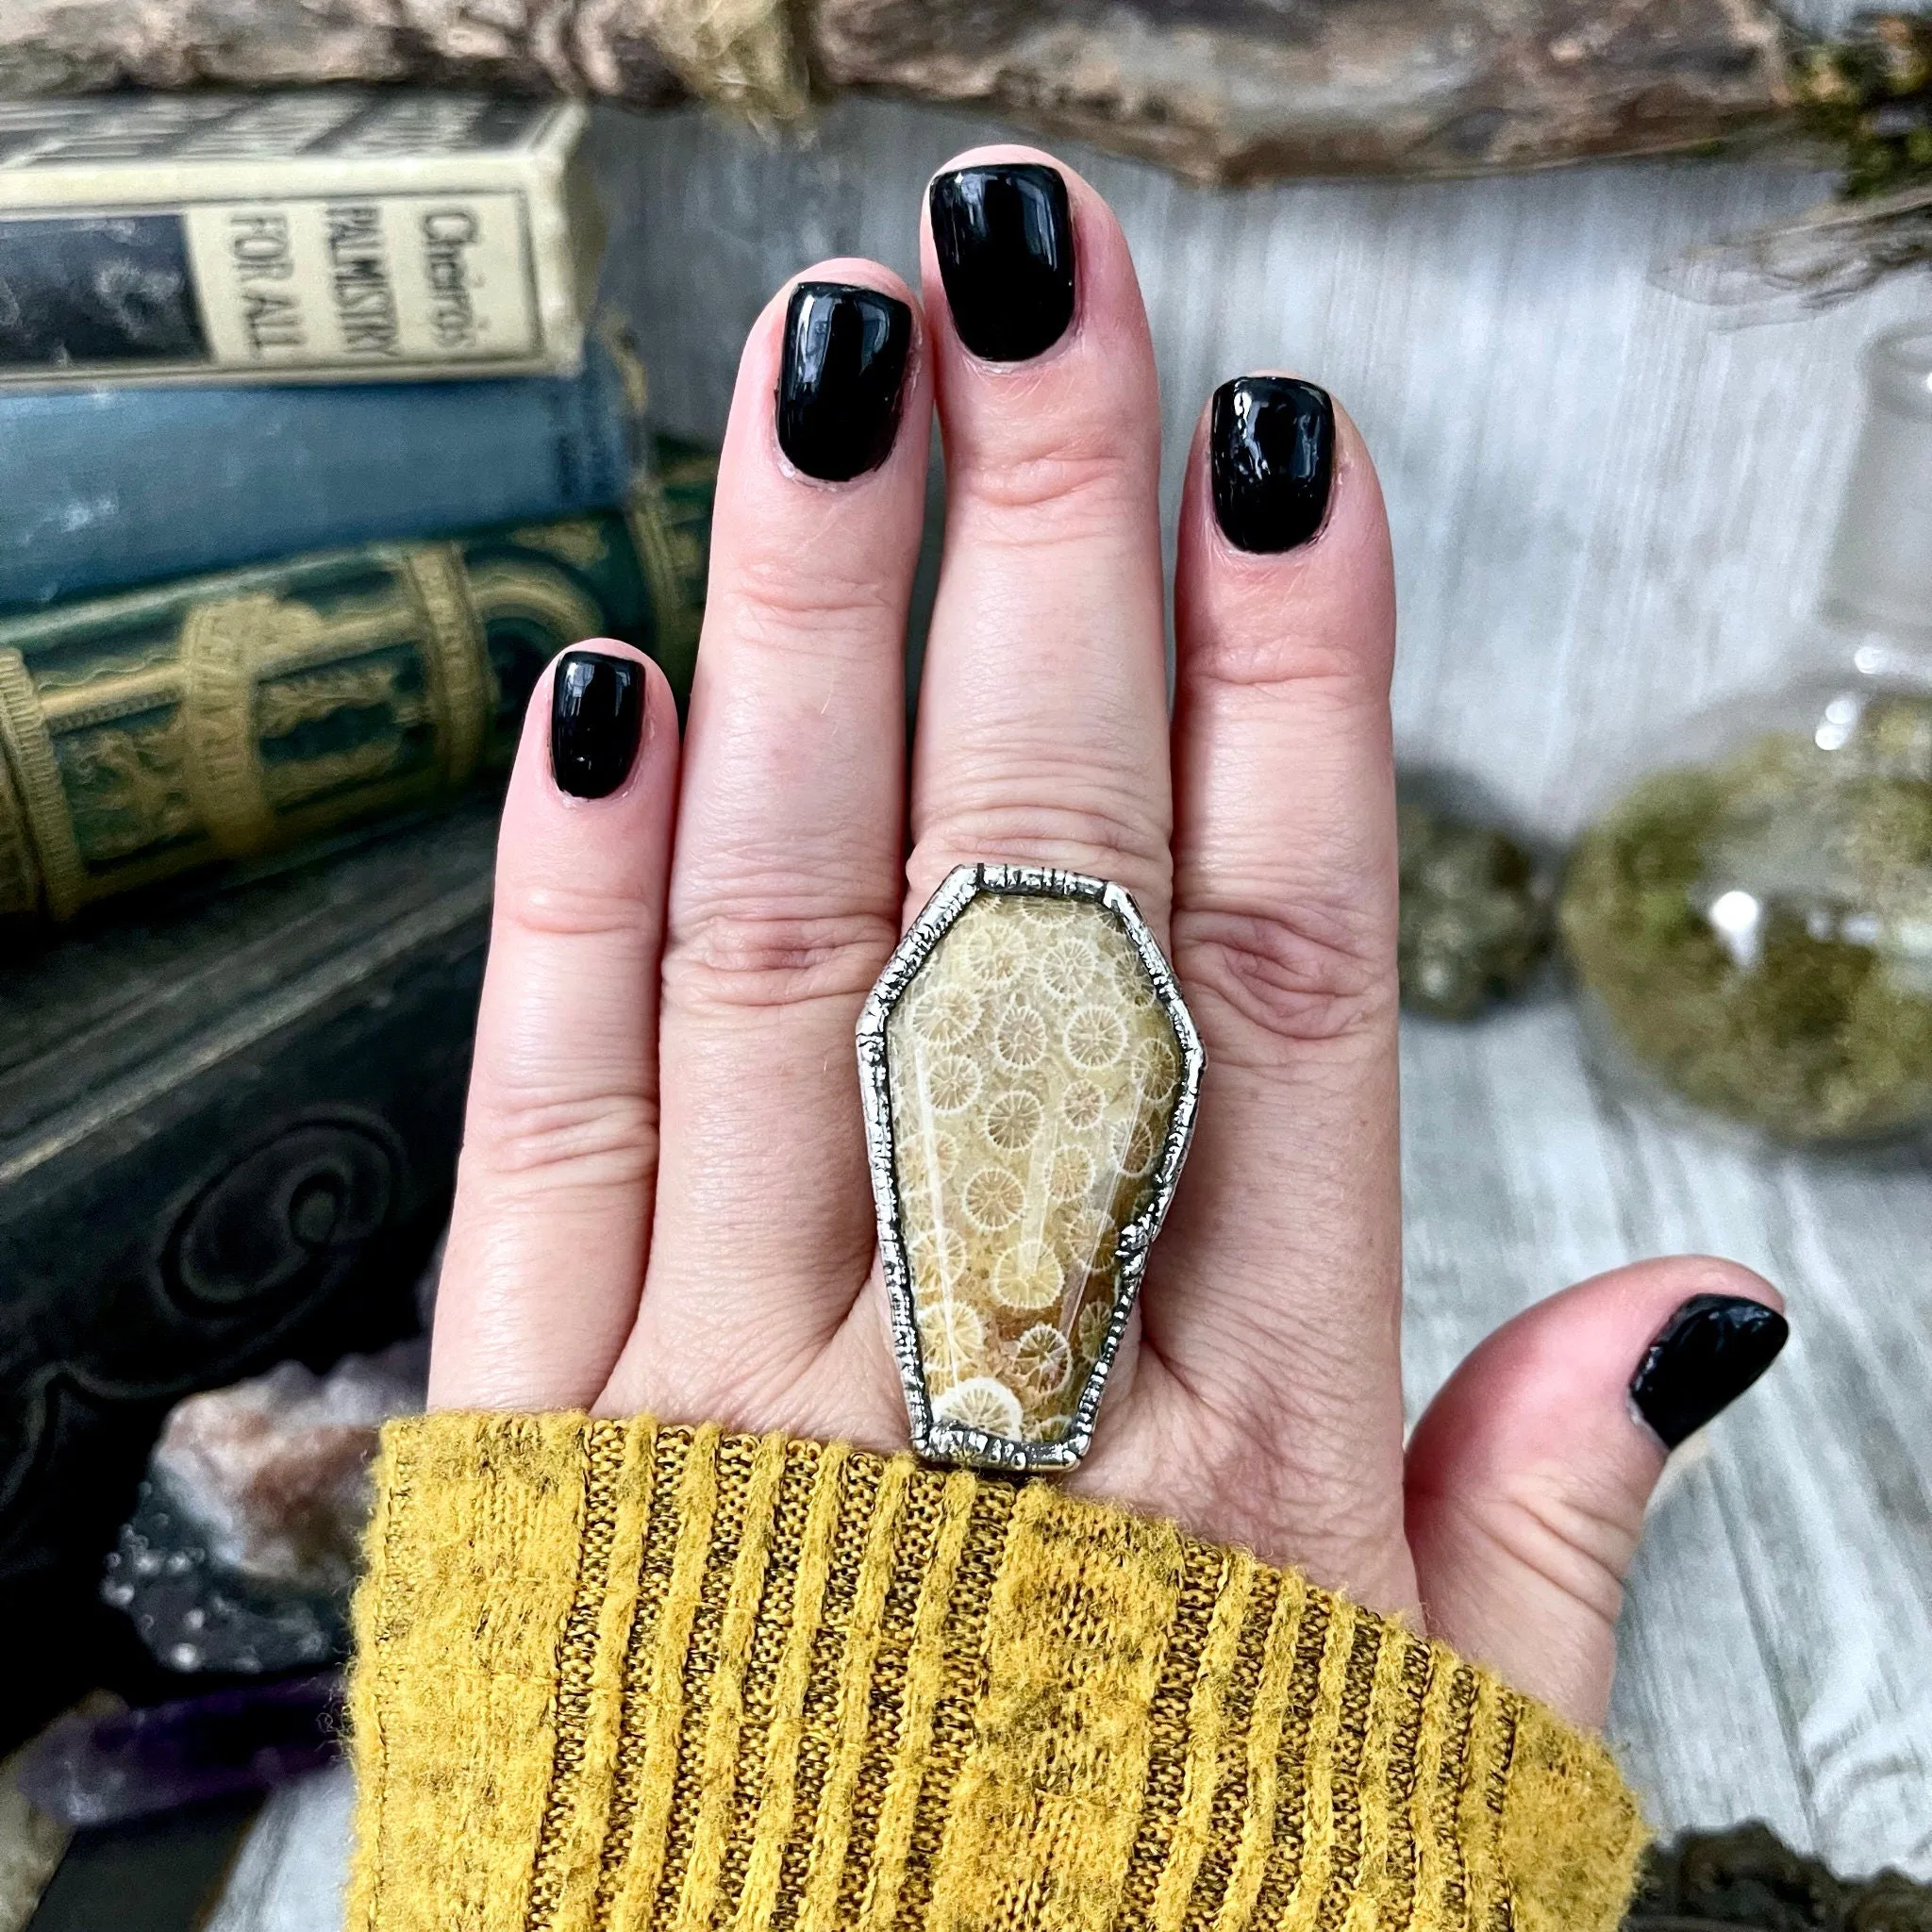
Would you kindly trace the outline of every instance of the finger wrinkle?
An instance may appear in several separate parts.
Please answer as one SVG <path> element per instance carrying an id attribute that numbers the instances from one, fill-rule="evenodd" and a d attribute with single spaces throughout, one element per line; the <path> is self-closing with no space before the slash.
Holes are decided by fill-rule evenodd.
<path id="1" fill-rule="evenodd" d="M 519 875 L 512 872 L 499 882 L 493 916 L 499 931 L 545 939 L 559 938 L 584 941 L 613 941 L 618 943 L 608 972 L 615 974 L 646 958 L 657 908 L 643 896 L 653 889 L 641 882 L 632 887 L 579 885 Z"/>
<path id="2" fill-rule="evenodd" d="M 1309 718 L 1353 720 L 1365 716 L 1386 722 L 1392 663 L 1391 654 L 1358 634 L 1358 625 L 1310 623 L 1307 612 L 1297 612 L 1293 623 L 1284 625 L 1279 608 L 1237 621 L 1191 630 L 1191 641 L 1177 658 L 1177 677 L 1201 703 L 1211 705 L 1218 694 L 1228 691 L 1282 697 Z"/>
<path id="3" fill-rule="evenodd" d="M 1096 703 L 1087 718 L 1081 743 L 1069 743 L 1066 722 L 1026 711 L 1012 718 L 990 715 L 978 719 L 951 756 L 938 797 L 929 802 L 929 817 L 985 822 L 1009 814 L 1017 830 L 1038 822 L 1074 834 L 1119 829 L 1134 833 L 1135 842 L 1165 857 L 1169 829 L 1168 813 L 1150 798 L 1144 774 L 1135 769 L 1132 706 Z"/>
<path id="4" fill-rule="evenodd" d="M 1147 455 L 1121 448 L 1117 440 L 1058 439 L 1036 447 L 948 447 L 948 526 L 961 536 L 1027 536 L 1041 520 L 1055 533 L 1117 533 L 1123 524 L 1151 523 L 1158 516 L 1155 464 Z"/>
<path id="5" fill-rule="evenodd" d="M 874 826 L 853 825 L 844 831 L 845 843 L 800 846 L 794 825 L 761 821 L 757 813 L 769 793 L 754 774 L 746 774 L 741 797 L 736 786 L 723 804 L 714 797 L 706 812 L 690 814 L 705 848 L 674 881 L 670 918 L 675 934 L 712 917 L 766 921 L 847 918 L 891 927 L 898 910 L 897 854 Z M 775 771 L 767 775 L 802 781 L 808 771 L 802 760 L 795 771 Z"/>
<path id="6" fill-rule="evenodd" d="M 870 988 L 898 938 L 897 917 L 859 910 L 822 913 L 793 911 L 778 905 L 740 905 L 681 917 L 667 947 L 663 970 L 666 997 L 682 1008 L 762 1008 L 815 1003 L 828 998 L 858 1000 Z"/>
<path id="7" fill-rule="evenodd" d="M 1458 1568 L 1481 1567 L 1491 1577 L 1485 1595 L 1511 1595 L 1508 1572 L 1512 1566 L 1611 1630 L 1620 1617 L 1624 1592 L 1623 1578 L 1640 1539 L 1636 1530 L 1612 1541 L 1604 1524 L 1576 1540 L 1562 1521 L 1521 1497 L 1467 1497 L 1441 1491 L 1428 1498 L 1444 1519 L 1429 1532 L 1431 1543 L 1455 1546 Z"/>
<path id="8" fill-rule="evenodd" d="M 521 1093 L 514 1083 L 491 1081 L 482 1093 L 465 1141 L 465 1159 L 479 1164 L 493 1185 L 533 1180 L 560 1196 L 572 1191 L 607 1196 L 647 1188 L 657 1168 L 658 1109 L 653 1094 L 623 1088 L 570 1093 Z"/>
<path id="9" fill-rule="evenodd" d="M 958 864 L 991 861 L 1055 867 L 1119 881 L 1133 891 L 1143 916 L 1164 926 L 1171 898 L 1171 861 L 1165 829 L 1124 799 L 1110 806 L 1094 800 L 1073 805 L 1016 802 L 941 806 L 933 812 L 916 845 L 910 869 L 915 877 L 937 880 Z"/>
<path id="10" fill-rule="evenodd" d="M 902 621 L 909 577 L 895 558 L 892 567 L 881 569 L 877 558 L 858 558 L 846 562 L 827 556 L 824 546 L 799 540 L 770 555 L 732 551 L 729 579 L 711 601 L 707 633 L 721 616 L 727 626 L 774 622 L 810 627 L 814 634 L 831 619 L 891 621 L 887 625 L 871 625 L 863 634 L 874 649 L 894 641 L 892 627 Z"/>
<path id="11" fill-rule="evenodd" d="M 1146 1310 L 1146 1346 L 1177 1384 L 1210 1414 L 1259 1441 L 1289 1434 L 1335 1444 L 1340 1460 L 1352 1468 L 1361 1457 L 1346 1445 L 1357 1444 L 1390 1390 L 1382 1372 L 1386 1357 L 1370 1362 L 1370 1341 L 1385 1341 L 1391 1357 L 1399 1343 L 1399 1285 L 1392 1266 L 1382 1280 L 1371 1274 L 1345 1291 L 1311 1298 L 1291 1254 L 1283 1254 L 1277 1274 L 1243 1284 L 1230 1268 L 1220 1271 L 1212 1311 L 1176 1307 L 1164 1311 L 1158 1294 Z M 1387 1441 L 1399 1453 L 1399 1425 Z M 1268 1363 L 1266 1374 L 1257 1374 L 1257 1363 Z M 1330 1257 L 1311 1257 L 1315 1268 Z"/>
<path id="12" fill-rule="evenodd" d="M 1191 993 L 1204 988 L 1266 1039 L 1284 1047 L 1334 1041 L 1363 1034 L 1392 1035 L 1395 1007 L 1392 944 L 1385 944 L 1380 925 L 1314 907 L 1298 908 L 1292 916 L 1265 912 L 1213 912 L 1191 905 L 1175 916 L 1174 958 L 1183 985 Z"/>

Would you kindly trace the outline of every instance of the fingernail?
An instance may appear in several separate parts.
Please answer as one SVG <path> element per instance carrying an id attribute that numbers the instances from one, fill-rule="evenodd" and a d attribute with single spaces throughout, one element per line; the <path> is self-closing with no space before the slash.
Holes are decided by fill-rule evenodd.
<path id="1" fill-rule="evenodd" d="M 1736 1296 L 1705 1294 L 1683 1303 L 1653 1341 L 1630 1384 L 1630 1395 L 1639 1414 L 1668 1449 L 1674 1447 L 1730 1405 L 1766 1372 L 1786 1343 L 1790 1327 L 1782 1315 L 1760 1303 Z"/>
<path id="2" fill-rule="evenodd" d="M 1018 362 L 1039 355 L 1062 337 L 1074 312 L 1075 275 L 1073 225 L 1065 179 L 1052 167 L 1029 163 L 998 163 L 961 168 L 934 177 L 928 192 L 936 252 L 956 330 L 970 353 L 991 361 Z"/>
<path id="3" fill-rule="evenodd" d="M 552 774 L 560 791 L 583 799 L 603 798 L 617 790 L 629 774 L 641 743 L 644 715 L 642 665 L 631 658 L 588 651 L 573 651 L 559 660 L 553 681 L 551 724 Z"/>
<path id="4" fill-rule="evenodd" d="M 781 449 L 797 469 L 820 480 L 845 481 L 879 466 L 891 451 L 899 419 L 902 389 L 911 342 L 911 313 L 907 304 L 867 287 L 808 281 L 795 286 L 788 307 L 777 402 L 777 434 Z"/>
<path id="5" fill-rule="evenodd" d="M 1277 554 L 1298 546 L 1316 535 L 1325 516 L 1333 477 L 1334 411 L 1331 397 L 1319 387 L 1285 376 L 1242 376 L 1221 386 L 1212 400 L 1209 446 L 1213 503 L 1224 534 L 1241 550 Z"/>

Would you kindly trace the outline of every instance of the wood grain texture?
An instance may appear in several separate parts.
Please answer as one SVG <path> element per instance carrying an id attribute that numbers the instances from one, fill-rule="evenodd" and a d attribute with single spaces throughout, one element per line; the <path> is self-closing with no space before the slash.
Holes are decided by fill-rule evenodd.
<path id="1" fill-rule="evenodd" d="M 1244 368 L 1291 367 L 1332 386 L 1366 430 L 1391 502 L 1403 609 L 1395 721 L 1404 757 L 1450 771 L 1541 835 L 1569 835 L 1613 782 L 1616 765 L 1705 701 L 1774 676 L 1816 581 L 1857 421 L 1857 345 L 1880 325 L 1925 308 L 1924 289 L 1896 285 L 1815 319 L 1730 334 L 1648 281 L 1669 251 L 1800 209 L 1826 190 L 1822 176 L 1724 165 L 1657 164 L 1450 184 L 1347 183 L 1204 192 L 1144 166 L 1067 150 L 1122 214 L 1147 292 L 1163 382 L 1170 531 L 1185 440 L 1212 384 Z M 1409 1398 L 1417 1408 L 1475 1339 L 1531 1300 L 1616 1261 L 1683 1246 L 1727 1254 L 1765 1270 L 1790 1296 L 1797 1338 L 1768 1383 L 1712 1429 L 1705 1457 L 1680 1457 L 1631 1582 L 1612 1734 L 1660 1829 L 1756 1816 L 1852 1874 L 1892 1862 L 1932 1877 L 1932 1380 L 1925 1372 L 1932 1189 L 1924 1169 L 1759 1154 L 1702 1128 L 1650 1116 L 1598 1068 L 1570 1007 L 1553 1000 L 1469 1029 L 1410 1023 L 1404 1041 Z M 745 326 L 782 277 L 833 253 L 863 252 L 910 273 L 924 176 L 958 148 L 1011 130 L 958 113 L 851 102 L 826 112 L 808 142 L 765 144 L 693 113 L 604 119 L 596 133 L 614 232 L 610 282 L 641 329 L 666 427 L 717 436 Z M 258 1910 L 220 1920 L 222 1932 L 320 1932 L 337 1923 L 324 1887 L 273 1887 L 255 1866 Z M 291 1857 L 340 1840 L 341 1801 L 325 1781 L 276 1827 Z"/>

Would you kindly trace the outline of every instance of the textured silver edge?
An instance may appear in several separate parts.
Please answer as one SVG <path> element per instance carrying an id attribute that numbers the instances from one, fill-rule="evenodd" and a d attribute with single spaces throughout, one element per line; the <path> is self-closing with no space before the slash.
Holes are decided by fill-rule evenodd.
<path id="1" fill-rule="evenodd" d="M 1167 961 L 1126 889 L 1115 883 L 1054 869 L 998 864 L 960 866 L 948 874 L 903 938 L 864 1004 L 856 1034 L 869 1164 L 893 1341 L 915 1451 L 927 1459 L 1020 1474 L 1070 1470 L 1087 1456 L 1110 1371 L 1144 1275 L 1148 1255 L 1171 1205 L 1194 1130 L 1206 1051 Z M 1119 1287 L 1108 1333 L 1060 1442 L 1025 1444 L 934 1418 L 926 1396 L 894 1174 L 894 1136 L 888 1073 L 887 1030 L 893 1010 L 917 973 L 967 907 L 983 893 L 1098 900 L 1116 915 L 1132 944 L 1174 1028 L 1182 1059 L 1181 1078 L 1153 1189 L 1145 1207 L 1121 1230 L 1116 1245 Z"/>

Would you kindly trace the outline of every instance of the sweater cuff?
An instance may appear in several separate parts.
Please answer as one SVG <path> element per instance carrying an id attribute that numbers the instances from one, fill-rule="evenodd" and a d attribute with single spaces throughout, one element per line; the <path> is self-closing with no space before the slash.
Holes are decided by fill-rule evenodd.
<path id="1" fill-rule="evenodd" d="M 360 1932 L 604 1932 L 604 1927 L 728 1932 L 1239 1932 L 1280 1925 L 1331 1932 L 1610 1932 L 1625 1904 L 1644 1831 L 1606 1747 L 1452 1653 L 1285 1571 L 1062 1491 L 800 1441 L 585 1418 L 445 1413 L 391 1423 L 385 1432 L 349 1710 L 358 1775 L 358 1843 L 347 1924 Z"/>

